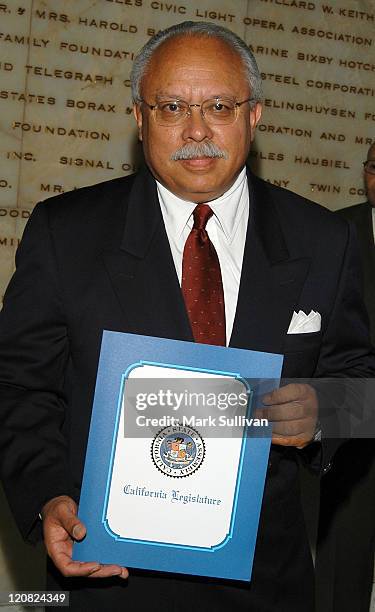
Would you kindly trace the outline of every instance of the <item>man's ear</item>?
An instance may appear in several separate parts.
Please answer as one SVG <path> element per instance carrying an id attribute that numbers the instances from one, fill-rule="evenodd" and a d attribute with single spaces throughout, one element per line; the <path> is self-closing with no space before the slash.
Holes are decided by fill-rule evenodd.
<path id="1" fill-rule="evenodd" d="M 139 104 L 134 104 L 133 107 L 133 112 L 138 128 L 138 137 L 141 142 L 142 140 L 142 114 L 141 109 Z"/>
<path id="2" fill-rule="evenodd" d="M 262 104 L 259 102 L 257 102 L 254 107 L 250 110 L 250 115 L 251 135 L 251 139 L 253 140 L 255 136 L 255 130 L 257 125 L 260 120 L 262 112 Z"/>
<path id="3" fill-rule="evenodd" d="M 252 129 L 255 129 L 261 117 L 262 111 L 262 104 L 259 102 L 257 102 L 251 111 L 251 119 Z"/>

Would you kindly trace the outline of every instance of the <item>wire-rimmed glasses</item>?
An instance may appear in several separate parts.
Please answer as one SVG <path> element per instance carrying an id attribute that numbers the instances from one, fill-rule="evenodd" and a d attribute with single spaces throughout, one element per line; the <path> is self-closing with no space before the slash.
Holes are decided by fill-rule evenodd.
<path id="1" fill-rule="evenodd" d="M 369 174 L 375 175 L 375 160 L 366 160 L 363 164 L 365 172 Z"/>
<path id="2" fill-rule="evenodd" d="M 158 125 L 165 126 L 181 125 L 191 114 L 192 107 L 200 108 L 201 115 L 209 125 L 227 125 L 233 123 L 237 117 L 239 107 L 247 102 L 253 102 L 255 101 L 251 98 L 238 102 L 230 98 L 220 97 L 208 99 L 199 104 L 190 104 L 183 100 L 177 99 L 167 99 L 159 100 L 154 106 L 142 99 L 141 101 L 148 106 L 154 115 L 155 121 Z"/>

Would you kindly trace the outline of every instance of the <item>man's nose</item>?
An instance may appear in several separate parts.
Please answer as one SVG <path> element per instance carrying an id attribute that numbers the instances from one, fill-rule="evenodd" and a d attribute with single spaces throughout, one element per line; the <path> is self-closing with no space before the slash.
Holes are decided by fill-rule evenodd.
<path id="1" fill-rule="evenodd" d="M 206 139 L 212 139 L 213 133 L 210 127 L 207 123 L 205 119 L 202 115 L 200 107 L 191 107 L 189 115 L 186 119 L 184 123 L 184 127 L 182 137 L 187 140 L 191 139 L 198 142 L 202 141 Z"/>

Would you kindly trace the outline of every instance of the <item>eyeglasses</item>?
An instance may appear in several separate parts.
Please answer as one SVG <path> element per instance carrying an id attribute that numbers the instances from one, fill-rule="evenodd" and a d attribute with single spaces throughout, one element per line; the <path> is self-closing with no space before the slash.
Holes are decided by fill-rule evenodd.
<path id="1" fill-rule="evenodd" d="M 369 174 L 375 175 L 375 160 L 368 160 L 364 162 L 363 163 L 365 172 Z"/>
<path id="2" fill-rule="evenodd" d="M 200 108 L 201 115 L 209 125 L 227 125 L 233 123 L 237 118 L 239 107 L 247 102 L 255 102 L 255 99 L 250 98 L 240 102 L 237 102 L 229 98 L 214 98 L 203 101 L 201 104 L 189 104 L 186 102 L 178 99 L 158 101 L 154 106 L 149 104 L 144 100 L 140 100 L 145 104 L 154 112 L 154 117 L 157 124 L 161 126 L 170 126 L 182 124 L 187 118 L 191 116 L 191 108 L 194 107 Z"/>

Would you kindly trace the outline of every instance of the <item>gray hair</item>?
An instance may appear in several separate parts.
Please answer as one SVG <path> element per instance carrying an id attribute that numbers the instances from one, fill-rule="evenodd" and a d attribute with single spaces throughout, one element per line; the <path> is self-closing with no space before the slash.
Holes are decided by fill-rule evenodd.
<path id="1" fill-rule="evenodd" d="M 243 63 L 251 91 L 252 100 L 256 101 L 260 101 L 262 97 L 262 81 L 256 61 L 253 54 L 244 41 L 232 31 L 217 24 L 202 22 L 185 21 L 181 23 L 174 25 L 158 33 L 147 42 L 135 58 L 130 76 L 133 102 L 138 104 L 142 100 L 140 91 L 141 83 L 154 52 L 162 44 L 167 40 L 171 38 L 190 35 L 191 36 L 211 37 L 221 39 L 231 47 L 240 57 Z"/>

